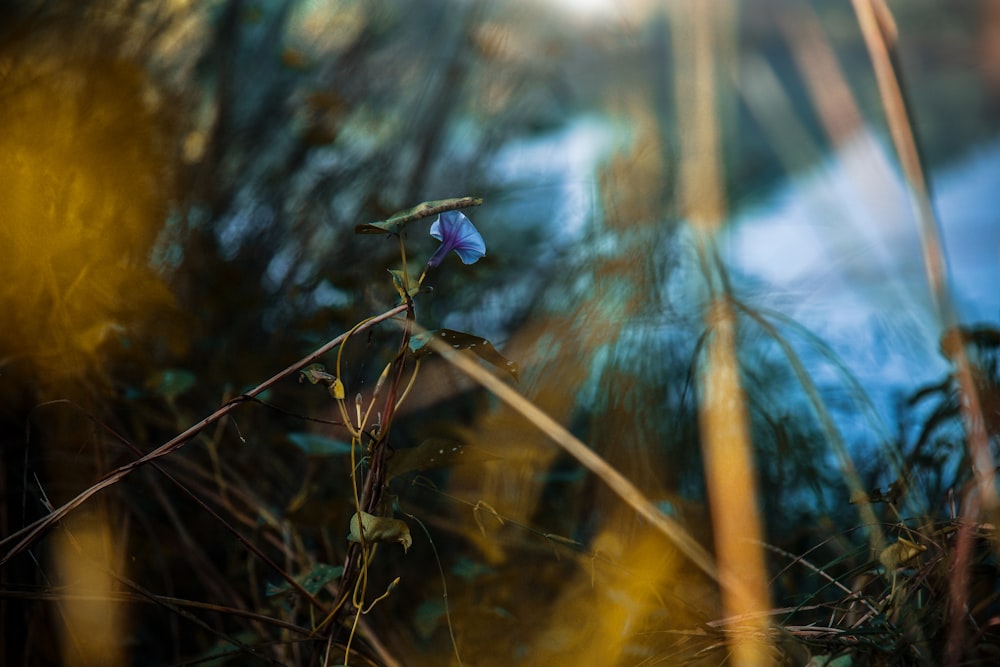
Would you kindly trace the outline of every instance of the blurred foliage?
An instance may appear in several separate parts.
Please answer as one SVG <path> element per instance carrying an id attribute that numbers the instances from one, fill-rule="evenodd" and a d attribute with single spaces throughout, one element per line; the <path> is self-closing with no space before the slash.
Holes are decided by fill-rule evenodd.
<path id="1" fill-rule="evenodd" d="M 395 303 L 396 239 L 354 232 L 416 202 L 473 193 L 486 203 L 470 212 L 486 238 L 489 254 L 473 268 L 454 262 L 421 298 L 421 323 L 432 329 L 489 337 L 488 362 L 516 361 L 524 394 L 580 437 L 704 543 L 711 542 L 696 411 L 703 293 L 675 205 L 678 130 L 670 70 L 671 18 L 650 3 L 594 21 L 534 2 L 229 0 L 207 2 L 35 0 L 0 4 L 0 309 L 0 441 L 3 494 L 0 535 L 5 537 L 124 463 L 149 450 L 362 319 Z M 392 523 L 387 544 L 371 567 L 371 589 L 392 591 L 363 620 L 355 661 L 441 664 L 451 659 L 450 632 L 467 664 L 720 662 L 724 647 L 716 588 L 592 475 L 560 454 L 538 430 L 431 358 L 393 428 L 392 491 L 399 509 L 423 522 Z M 170 664 L 225 653 L 233 664 L 267 655 L 282 664 L 321 664 L 324 643 L 295 632 L 323 618 L 232 534 L 237 532 L 328 605 L 351 530 L 347 447 L 327 390 L 286 381 L 166 460 L 104 493 L 50 539 L 4 566 L 0 616 L 5 664 L 71 664 L 77 646 L 97 647 L 111 664 Z M 840 582 L 865 577 L 873 598 L 892 593 L 866 629 L 904 628 L 870 654 L 902 660 L 920 627 L 942 634 L 940 619 L 904 619 L 893 588 L 853 530 L 858 518 L 815 415 L 774 337 L 744 316 L 739 343 L 768 535 L 776 553 L 804 555 Z M 771 2 L 735 17 L 727 43 L 739 62 L 769 65 L 789 101 L 768 100 L 783 132 L 801 126 L 805 143 L 789 161 L 738 84 L 720 91 L 725 190 L 734 208 L 754 200 L 786 173 L 810 166 L 835 144 L 795 56 L 796 30 L 819 24 L 848 79 L 864 121 L 881 128 L 880 102 L 848 4 Z M 918 133 L 931 164 L 948 161 L 996 133 L 1000 85 L 994 36 L 1000 17 L 994 3 L 894 3 Z M 850 445 L 880 454 L 862 461 L 862 472 L 886 524 L 898 525 L 900 500 L 939 511 L 948 492 L 968 482 L 953 379 L 902 397 L 899 434 Z M 775 558 L 775 603 L 801 606 L 803 627 L 844 602 L 817 572 Z M 344 391 L 365 396 L 395 351 L 399 333 L 389 325 L 351 340 L 344 351 Z M 555 154 L 568 144 L 546 143 L 590 116 L 613 146 L 594 159 L 598 173 L 567 172 L 581 156 Z M 906 588 L 943 597 L 949 526 L 927 525 L 918 569 L 931 584 Z M 995 329 L 966 331 L 992 415 L 998 389 Z M 45 597 L 60 586 L 82 584 L 99 598 L 127 603 L 76 607 Z M 415 266 L 434 250 L 422 220 L 408 226 L 404 239 Z M 805 638 L 787 651 L 790 660 L 841 649 L 835 638 Z M 975 552 L 983 590 L 997 581 L 983 534 Z M 864 403 L 847 381 L 822 386 L 826 400 Z M 588 194 L 573 210 L 575 178 Z M 896 496 L 891 483 L 923 497 Z M 991 619 L 988 598 L 976 618 Z M 800 336 L 784 321 L 781 336 Z"/>

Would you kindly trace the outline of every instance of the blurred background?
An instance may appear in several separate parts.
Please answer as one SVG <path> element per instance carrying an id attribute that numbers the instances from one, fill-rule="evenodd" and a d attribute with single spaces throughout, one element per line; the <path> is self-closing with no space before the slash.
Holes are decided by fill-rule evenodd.
<path id="1" fill-rule="evenodd" d="M 888 527 L 953 519 L 956 496 L 970 477 L 951 358 L 926 275 L 921 238 L 858 20 L 850 3 L 789 0 L 696 3 L 647 0 L 109 0 L 0 2 L 0 538 L 7 537 L 138 455 L 149 451 L 335 336 L 398 301 L 387 272 L 400 264 L 398 242 L 353 228 L 426 200 L 475 195 L 485 203 L 465 211 L 486 238 L 487 256 L 470 267 L 451 256 L 431 278 L 434 290 L 418 299 L 418 323 L 483 335 L 520 367 L 519 391 L 577 436 L 711 551 L 715 539 L 705 471 L 702 362 L 713 326 L 706 313 L 720 290 L 734 298 L 734 340 L 772 603 L 803 624 L 827 617 L 838 595 L 798 555 L 846 586 L 878 569 L 847 479 L 856 474 Z M 390 440 L 398 452 L 390 486 L 400 513 L 415 516 L 409 552 L 385 544 L 372 566 L 373 590 L 401 581 L 362 621 L 352 664 L 459 664 L 524 664 L 718 664 L 725 651 L 719 586 L 537 428 L 442 362 L 431 358 L 399 415 Z M 0 617 L 5 664 L 325 664 L 326 639 L 295 632 L 323 619 L 280 589 L 281 579 L 161 473 L 144 468 L 94 499 L 1 568 Z M 1000 178 L 1000 4 L 989 0 L 888 0 L 898 36 L 897 61 L 949 263 L 952 294 L 992 437 L 998 431 L 1000 232 L 994 197 Z M 161 465 L 296 577 L 342 563 L 350 515 L 349 462 L 330 395 L 290 378 L 204 433 Z M 350 343 L 342 361 L 348 395 L 368 391 L 398 346 L 399 329 L 384 325 Z M 878 619 L 900 624 L 899 643 L 877 649 L 892 662 L 943 630 L 882 612 Z M 831 652 L 789 631 L 773 649 L 795 665 Z M 407 254 L 421 262 L 437 247 L 424 220 L 407 227 Z M 431 454 L 446 447 L 464 454 L 444 461 Z"/>

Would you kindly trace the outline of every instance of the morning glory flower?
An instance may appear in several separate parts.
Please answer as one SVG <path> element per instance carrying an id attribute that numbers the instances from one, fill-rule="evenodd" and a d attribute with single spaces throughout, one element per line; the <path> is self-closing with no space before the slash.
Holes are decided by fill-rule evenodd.
<path id="1" fill-rule="evenodd" d="M 454 250 L 465 264 L 472 264 L 485 255 L 486 251 L 485 243 L 481 235 L 470 220 L 463 213 L 456 211 L 446 211 L 440 215 L 430 228 L 430 234 L 442 243 L 427 262 L 427 267 L 432 268 L 438 266 L 449 252 Z"/>

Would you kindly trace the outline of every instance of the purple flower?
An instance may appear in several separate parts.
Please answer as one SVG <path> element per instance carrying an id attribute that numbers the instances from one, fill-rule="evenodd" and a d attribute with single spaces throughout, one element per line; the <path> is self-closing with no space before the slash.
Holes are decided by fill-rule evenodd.
<path id="1" fill-rule="evenodd" d="M 427 263 L 428 269 L 438 266 L 449 252 L 454 250 L 465 264 L 472 264 L 485 255 L 486 251 L 485 243 L 481 235 L 470 220 L 463 213 L 456 211 L 448 211 L 441 214 L 430 227 L 430 235 L 442 242 Z"/>

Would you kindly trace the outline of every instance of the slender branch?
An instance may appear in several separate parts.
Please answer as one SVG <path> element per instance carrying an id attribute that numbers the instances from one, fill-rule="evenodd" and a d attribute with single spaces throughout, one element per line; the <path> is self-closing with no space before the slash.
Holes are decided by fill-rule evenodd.
<path id="1" fill-rule="evenodd" d="M 93 485 L 47 515 L 0 541 L 1 548 L 16 540 L 20 540 L 0 559 L 0 566 L 29 547 L 37 538 L 99 492 L 116 484 L 135 470 L 152 461 L 172 453 L 181 448 L 205 429 L 227 415 L 244 402 L 257 396 L 285 378 L 311 363 L 340 344 L 347 337 L 346 333 L 331 340 L 316 350 L 245 393 L 226 403 L 212 414 L 141 458 L 121 466 L 110 472 Z M 368 328 L 393 317 L 407 310 L 408 304 L 401 304 L 367 321 L 359 330 Z"/>

